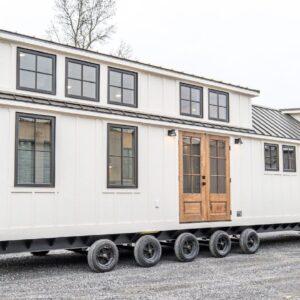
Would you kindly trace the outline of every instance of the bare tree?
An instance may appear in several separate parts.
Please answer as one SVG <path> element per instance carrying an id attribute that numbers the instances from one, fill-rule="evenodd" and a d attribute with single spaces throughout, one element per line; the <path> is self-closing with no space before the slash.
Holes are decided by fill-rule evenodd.
<path id="1" fill-rule="evenodd" d="M 112 19 L 115 14 L 115 0 L 56 0 L 55 5 L 57 13 L 47 32 L 49 39 L 62 43 L 64 43 L 84 49 L 93 49 L 96 44 L 100 44 L 109 39 L 114 30 L 114 25 L 111 24 Z"/>
<path id="2" fill-rule="evenodd" d="M 112 55 L 117 56 L 122 58 L 126 58 L 128 59 L 132 57 L 132 51 L 133 53 L 131 46 L 124 41 L 122 40 L 119 45 L 117 49 L 113 51 L 112 50 Z"/>

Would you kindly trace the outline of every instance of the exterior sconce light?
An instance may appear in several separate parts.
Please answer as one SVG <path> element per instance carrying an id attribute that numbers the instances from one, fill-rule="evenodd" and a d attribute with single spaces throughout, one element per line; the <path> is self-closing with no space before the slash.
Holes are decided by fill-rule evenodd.
<path id="1" fill-rule="evenodd" d="M 174 137 L 178 134 L 176 134 L 176 130 L 174 129 L 169 129 L 168 132 L 168 136 Z"/>
<path id="2" fill-rule="evenodd" d="M 234 143 L 238 145 L 242 145 L 243 143 L 242 138 L 235 138 L 234 141 Z"/>

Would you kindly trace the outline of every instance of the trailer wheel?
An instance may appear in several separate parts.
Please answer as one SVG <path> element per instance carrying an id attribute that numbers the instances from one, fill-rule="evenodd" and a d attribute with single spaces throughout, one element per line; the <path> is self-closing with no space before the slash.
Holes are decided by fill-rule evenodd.
<path id="1" fill-rule="evenodd" d="M 241 249 L 243 253 L 248 254 L 252 254 L 256 253 L 259 248 L 260 244 L 260 239 L 256 231 L 250 228 L 248 228 L 243 231 L 240 236 L 239 243 Z"/>
<path id="2" fill-rule="evenodd" d="M 110 271 L 115 267 L 118 262 L 119 258 L 119 252 L 117 247 L 114 242 L 111 241 L 106 239 L 102 239 L 104 240 L 99 240 L 97 241 L 89 248 L 87 258 L 88 264 L 92 271 L 97 272 L 106 272 Z"/>
<path id="3" fill-rule="evenodd" d="M 209 249 L 212 255 L 215 257 L 219 258 L 227 256 L 231 250 L 231 241 L 229 236 L 226 232 L 219 230 L 215 232 L 214 232 L 210 238 L 209 243 Z"/>
<path id="4" fill-rule="evenodd" d="M 50 252 L 48 251 L 39 251 L 35 252 L 31 252 L 31 254 L 34 256 L 40 256 L 38 257 L 42 256 L 45 256 Z"/>
<path id="5" fill-rule="evenodd" d="M 146 267 L 151 267 L 157 264 L 159 261 L 161 257 L 162 251 L 160 242 L 153 236 L 149 235 L 145 235 L 145 236 L 140 237 L 138 241 L 136 243 L 134 249 L 134 256 L 136 261 L 139 266 Z"/>
<path id="6" fill-rule="evenodd" d="M 199 243 L 197 239 L 194 234 L 188 233 L 181 233 L 177 238 L 175 242 L 174 249 L 175 254 L 178 260 L 184 262 L 189 262 L 193 260 L 198 256 L 199 252 Z"/>

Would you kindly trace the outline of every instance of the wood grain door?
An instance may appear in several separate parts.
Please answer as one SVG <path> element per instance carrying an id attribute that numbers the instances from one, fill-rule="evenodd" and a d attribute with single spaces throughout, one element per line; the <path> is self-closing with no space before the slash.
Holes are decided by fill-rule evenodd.
<path id="1" fill-rule="evenodd" d="M 208 175 L 207 185 L 208 203 L 208 221 L 219 221 L 230 220 L 231 216 L 230 211 L 230 172 L 229 149 L 229 138 L 220 136 L 213 136 L 209 135 L 207 138 L 208 152 L 208 163 L 209 165 L 207 169 Z"/>
<path id="2" fill-rule="evenodd" d="M 203 221 L 207 219 L 207 204 L 205 203 L 206 197 L 206 187 L 205 183 L 206 177 L 206 142 L 204 134 L 181 132 L 179 134 L 179 162 L 180 204 L 180 222 L 192 222 Z"/>
<path id="3" fill-rule="evenodd" d="M 227 137 L 208 135 L 199 133 L 179 132 L 179 175 L 180 223 L 190 222 L 213 221 L 223 221 L 230 220 L 231 216 L 230 211 L 230 183 L 229 138 Z"/>

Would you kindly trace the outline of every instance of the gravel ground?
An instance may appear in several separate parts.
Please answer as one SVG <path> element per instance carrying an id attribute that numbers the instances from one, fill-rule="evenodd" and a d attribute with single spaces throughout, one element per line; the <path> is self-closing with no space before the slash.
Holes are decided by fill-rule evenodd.
<path id="1" fill-rule="evenodd" d="M 91 273 L 88 267 L 84 256 L 64 251 L 54 251 L 46 257 L 35 257 L 25 254 L 0 256 L 0 299 L 7 299 L 147 299 L 271 299 L 300 299 L 300 233 L 283 233 L 279 234 L 268 234 L 262 235 L 262 244 L 258 253 L 254 255 L 242 255 L 238 248 L 234 247 L 232 252 L 228 257 L 221 259 L 212 258 L 205 247 L 201 248 L 201 253 L 196 261 L 189 263 L 178 263 L 170 249 L 164 249 L 162 260 L 157 266 L 147 269 L 136 267 L 131 251 L 122 251 L 119 264 L 115 270 L 109 273 L 101 274 Z"/>

